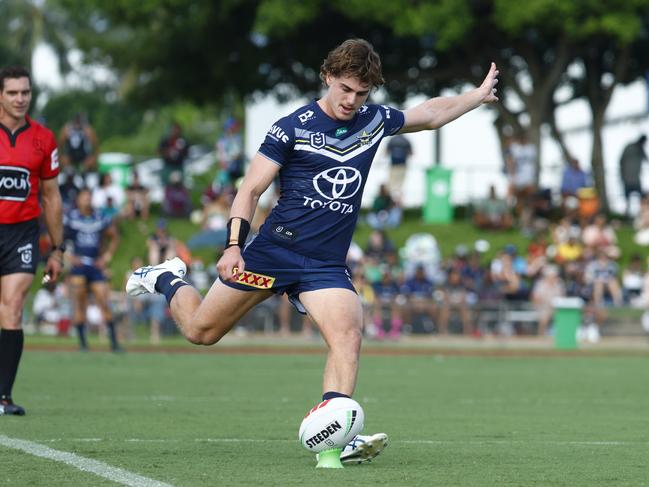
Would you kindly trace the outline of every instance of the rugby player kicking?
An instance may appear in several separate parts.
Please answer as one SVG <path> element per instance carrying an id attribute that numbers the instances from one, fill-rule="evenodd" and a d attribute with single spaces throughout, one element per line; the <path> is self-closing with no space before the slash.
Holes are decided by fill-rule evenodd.
<path id="1" fill-rule="evenodd" d="M 355 389 L 362 335 L 361 302 L 352 284 L 345 260 L 359 214 L 363 189 L 374 157 L 382 139 L 395 134 L 437 129 L 484 103 L 496 102 L 497 69 L 493 62 L 481 86 L 458 96 L 431 99 L 405 112 L 383 105 L 366 104 L 371 91 L 384 83 L 380 58 L 366 40 L 350 39 L 331 51 L 321 67 L 320 76 L 326 87 L 325 95 L 274 123 L 253 160 L 231 207 L 226 247 L 217 267 L 220 276 L 202 301 L 199 292 L 183 281 L 187 266 L 177 258 L 156 266 L 143 267 L 134 272 L 125 288 L 130 295 L 158 292 L 164 295 L 183 334 L 193 344 L 212 345 L 227 334 L 247 311 L 272 295 L 285 293 L 301 313 L 307 313 L 318 326 L 328 347 L 323 383 L 323 400 L 351 396 Z M 358 436 L 340 456 L 343 463 L 357 463 L 373 459 L 387 444 L 387 435 Z M 259 197 L 270 185 L 278 172 L 280 180 L 280 198 L 256 236 L 248 240 L 250 225 Z"/>

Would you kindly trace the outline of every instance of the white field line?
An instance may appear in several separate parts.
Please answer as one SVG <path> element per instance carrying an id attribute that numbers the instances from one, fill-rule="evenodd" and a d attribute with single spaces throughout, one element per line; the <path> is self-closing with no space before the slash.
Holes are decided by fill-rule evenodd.
<path id="1" fill-rule="evenodd" d="M 0 435 L 0 445 L 12 449 L 22 451 L 31 455 L 63 463 L 76 468 L 82 471 L 91 473 L 120 484 L 135 487 L 171 487 L 171 485 L 166 483 L 160 482 L 128 471 L 120 468 L 113 467 L 103 462 L 87 458 L 68 452 L 56 450 L 35 442 L 7 437 L 4 435 Z M 89 439 L 93 441 L 98 439 Z"/>
<path id="2" fill-rule="evenodd" d="M 500 440 L 430 440 L 422 439 L 412 440 L 404 439 L 402 440 L 392 440 L 390 444 L 451 445 L 508 445 L 529 444 L 565 446 L 649 446 L 649 441 L 627 441 L 605 440 Z M 188 441 L 207 443 L 299 443 L 298 439 L 273 439 L 251 438 L 198 438 L 185 440 L 181 439 L 147 438 L 129 438 L 125 439 L 103 438 L 51 438 L 38 440 L 42 443 L 69 442 L 109 442 L 113 441 L 122 442 L 145 443 L 178 443 Z"/>

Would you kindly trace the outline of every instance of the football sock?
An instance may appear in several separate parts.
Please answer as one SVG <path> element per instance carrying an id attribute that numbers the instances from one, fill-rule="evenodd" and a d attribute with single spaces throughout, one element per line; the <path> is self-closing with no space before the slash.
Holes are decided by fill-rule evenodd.
<path id="1" fill-rule="evenodd" d="M 330 392 L 325 392 L 322 397 L 323 402 L 324 401 L 335 398 L 339 397 L 346 398 L 350 398 L 350 396 L 338 392 L 332 391 L 328 391 Z"/>
<path id="2" fill-rule="evenodd" d="M 85 323 L 81 322 L 83 323 L 76 323 L 75 327 L 79 341 L 81 351 L 82 350 L 87 350 L 88 348 L 86 337 L 86 330 Z"/>
<path id="3" fill-rule="evenodd" d="M 170 304 L 173 297 L 178 289 L 189 284 L 182 279 L 171 272 L 163 272 L 157 279 L 155 286 L 155 290 L 160 293 L 164 295 L 166 299 L 168 304 Z"/>
<path id="4" fill-rule="evenodd" d="M 119 345 L 117 340 L 117 336 L 116 329 L 114 322 L 112 320 L 108 320 L 106 324 L 111 345 L 111 350 L 115 351 L 119 349 Z"/>
<path id="5" fill-rule="evenodd" d="M 12 390 L 23 349 L 24 339 L 23 329 L 15 330 L 2 329 L 0 332 L 0 397 L 11 397 Z"/>

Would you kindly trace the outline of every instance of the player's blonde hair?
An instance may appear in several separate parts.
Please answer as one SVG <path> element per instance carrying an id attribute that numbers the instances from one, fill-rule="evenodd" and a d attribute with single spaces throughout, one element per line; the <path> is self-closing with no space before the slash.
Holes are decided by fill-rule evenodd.
<path id="1" fill-rule="evenodd" d="M 385 83 L 382 73 L 382 67 L 380 58 L 370 43 L 363 39 L 349 39 L 344 42 L 329 52 L 320 69 L 320 77 L 322 81 L 326 83 L 326 76 L 329 75 L 336 77 L 347 76 L 356 78 L 363 83 L 375 87 L 380 87 Z"/>

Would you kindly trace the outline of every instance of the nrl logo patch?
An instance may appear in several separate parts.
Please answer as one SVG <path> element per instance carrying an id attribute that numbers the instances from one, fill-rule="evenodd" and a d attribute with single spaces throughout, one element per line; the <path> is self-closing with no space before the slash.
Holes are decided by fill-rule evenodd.
<path id="1" fill-rule="evenodd" d="M 324 134 L 319 132 L 311 134 L 310 139 L 310 146 L 316 149 L 320 149 L 324 147 L 326 142 L 326 139 Z"/>
<path id="2" fill-rule="evenodd" d="M 274 282 L 276 278 L 256 273 L 245 271 L 244 270 L 237 280 L 241 284 L 252 287 L 260 289 L 271 289 Z"/>

